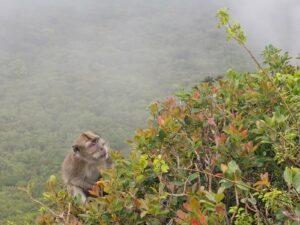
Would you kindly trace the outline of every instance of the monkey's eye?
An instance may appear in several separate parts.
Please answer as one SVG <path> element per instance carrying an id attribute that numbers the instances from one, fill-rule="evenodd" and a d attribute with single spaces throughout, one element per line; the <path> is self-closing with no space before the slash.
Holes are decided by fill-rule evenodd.
<path id="1" fill-rule="evenodd" d="M 74 152 L 76 152 L 80 151 L 80 149 L 78 145 L 73 145 L 72 147 Z"/>
<path id="2" fill-rule="evenodd" d="M 91 142 L 93 145 L 97 144 L 99 140 L 99 138 L 94 138 Z"/>

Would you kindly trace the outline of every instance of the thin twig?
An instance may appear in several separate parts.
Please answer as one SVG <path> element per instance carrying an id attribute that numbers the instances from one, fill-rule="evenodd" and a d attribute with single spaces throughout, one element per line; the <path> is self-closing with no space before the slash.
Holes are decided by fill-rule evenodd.
<path id="1" fill-rule="evenodd" d="M 271 83 L 272 85 L 275 89 L 277 93 L 281 99 L 285 107 L 288 111 L 290 115 L 297 125 L 299 136 L 300 134 L 300 127 L 295 116 L 292 112 L 285 99 L 277 88 L 274 82 L 261 65 L 255 57 L 250 50 L 245 44 L 240 42 L 236 37 L 232 36 L 231 36 L 237 43 L 243 47 L 253 60 L 258 67 Z M 228 23 L 228 26 L 231 30 L 232 28 L 232 27 L 230 23 Z"/>
<path id="2" fill-rule="evenodd" d="M 259 210 L 255 204 L 252 204 L 254 208 L 258 213 L 259 214 L 260 214 L 263 219 L 265 223 L 265 224 L 270 225 L 269 221 L 268 220 L 263 213 L 259 211 Z"/>
<path id="3" fill-rule="evenodd" d="M 17 187 L 17 189 L 26 193 L 27 193 L 27 194 L 32 201 L 40 205 L 46 209 L 48 211 L 55 217 L 58 218 L 63 219 L 63 216 L 58 215 L 58 214 L 43 203 L 40 201 L 34 198 L 29 191 L 30 190 L 24 189 L 26 188 Z"/>
<path id="4" fill-rule="evenodd" d="M 197 179 L 198 179 L 198 185 L 200 188 L 201 184 L 201 179 L 200 174 Z M 198 171 L 199 170 L 200 170 L 197 164 L 195 162 L 194 164 Z"/>
<path id="5" fill-rule="evenodd" d="M 172 225 L 173 223 L 173 218 L 171 219 L 170 220 L 167 224 L 168 225 Z"/>
<path id="6" fill-rule="evenodd" d="M 225 208 L 225 212 L 226 210 L 225 216 L 225 220 L 227 225 L 230 225 L 230 222 L 228 217 L 228 213 L 226 209 L 226 206 Z"/>
<path id="7" fill-rule="evenodd" d="M 236 209 L 230 219 L 230 224 L 233 224 L 234 219 L 236 214 L 239 207 L 239 200 L 237 188 L 238 187 L 234 186 L 235 197 L 236 203 Z"/>
<path id="8" fill-rule="evenodd" d="M 189 169 L 182 168 L 181 170 L 192 171 L 202 173 L 206 175 L 215 177 L 221 179 L 223 179 L 234 184 L 240 184 L 238 185 L 243 186 L 247 188 L 248 188 L 257 192 L 259 192 L 259 190 L 243 183 L 238 183 L 237 181 L 228 179 L 229 178 L 222 177 L 209 172 L 203 170 Z"/>
<path id="9" fill-rule="evenodd" d="M 71 208 L 71 203 L 69 203 L 68 206 L 68 210 L 66 220 L 67 225 L 69 223 L 69 219 Z"/>
<path id="10" fill-rule="evenodd" d="M 167 192 L 168 195 L 171 196 L 175 196 L 179 197 L 182 196 L 186 196 L 186 190 L 187 184 L 189 180 L 190 176 L 189 175 L 184 184 L 184 188 L 182 193 L 176 194 Z"/>

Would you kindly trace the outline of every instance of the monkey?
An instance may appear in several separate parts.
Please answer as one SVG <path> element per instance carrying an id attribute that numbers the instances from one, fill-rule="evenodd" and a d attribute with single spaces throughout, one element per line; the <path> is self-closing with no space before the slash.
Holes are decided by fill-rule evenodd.
<path id="1" fill-rule="evenodd" d="M 105 140 L 96 134 L 90 131 L 82 133 L 74 142 L 72 149 L 67 155 L 64 160 L 62 164 L 62 176 L 63 180 L 67 187 L 68 192 L 74 197 L 79 195 L 82 202 L 85 203 L 89 194 L 89 190 L 94 186 L 96 181 L 100 180 L 100 168 L 111 168 L 112 164 L 108 158 L 108 145 Z"/>

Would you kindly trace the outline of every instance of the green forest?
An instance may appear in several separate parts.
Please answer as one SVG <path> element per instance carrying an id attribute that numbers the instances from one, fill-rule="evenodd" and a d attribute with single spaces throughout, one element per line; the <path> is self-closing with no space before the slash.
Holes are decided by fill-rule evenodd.
<path id="1" fill-rule="evenodd" d="M 202 1 L 184 5 L 178 0 L 173 3 L 154 1 L 145 5 L 133 0 L 125 6 L 120 0 L 113 3 L 92 1 L 85 9 L 77 2 L 63 0 L 61 8 L 53 4 L 31 0 L 35 7 L 27 8 L 21 1 L 15 11 L 23 19 L 13 20 L 4 14 L 1 18 L 5 25 L 2 37 L 6 44 L 1 46 L 0 69 L 0 224 L 194 224 L 296 224 L 300 221 L 299 177 L 299 106 L 300 68 L 292 64 L 289 55 L 269 45 L 254 61 L 250 58 L 257 54 L 257 50 L 248 54 L 243 31 L 238 23 L 231 23 L 226 10 L 220 11 L 217 19 L 216 12 L 219 4 L 208 5 Z M 103 136 L 110 144 L 112 157 L 115 162 L 115 169 L 103 171 L 103 180 L 98 184 L 108 195 L 95 197 L 94 203 L 84 206 L 68 196 L 61 183 L 60 172 L 62 160 L 71 147 L 74 138 L 84 130 L 91 130 Z M 224 29 L 217 29 L 218 20 L 220 28 L 224 28 L 228 38 L 236 42 L 226 42 Z M 47 13 L 41 14 L 43 8 L 47 8 Z"/>

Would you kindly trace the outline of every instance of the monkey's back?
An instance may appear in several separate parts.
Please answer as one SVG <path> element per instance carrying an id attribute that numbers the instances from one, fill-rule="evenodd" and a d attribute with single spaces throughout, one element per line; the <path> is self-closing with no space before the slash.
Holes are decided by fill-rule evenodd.
<path id="1" fill-rule="evenodd" d="M 102 160 L 98 160 L 90 162 L 79 157 L 76 157 L 74 153 L 70 152 L 66 157 L 63 162 L 62 165 L 62 176 L 63 180 L 66 185 L 69 185 L 71 180 L 76 177 L 79 177 L 84 180 L 90 183 L 93 183 L 99 180 L 100 176 L 100 174 L 99 167 L 104 165 L 106 162 Z"/>
<path id="2" fill-rule="evenodd" d="M 84 166 L 84 163 L 79 160 L 74 156 L 73 152 L 69 152 L 71 153 L 68 153 L 64 160 L 62 164 L 62 176 L 63 180 L 66 185 L 70 184 L 71 179 L 75 177 L 80 176 L 83 172 L 82 170 Z"/>

